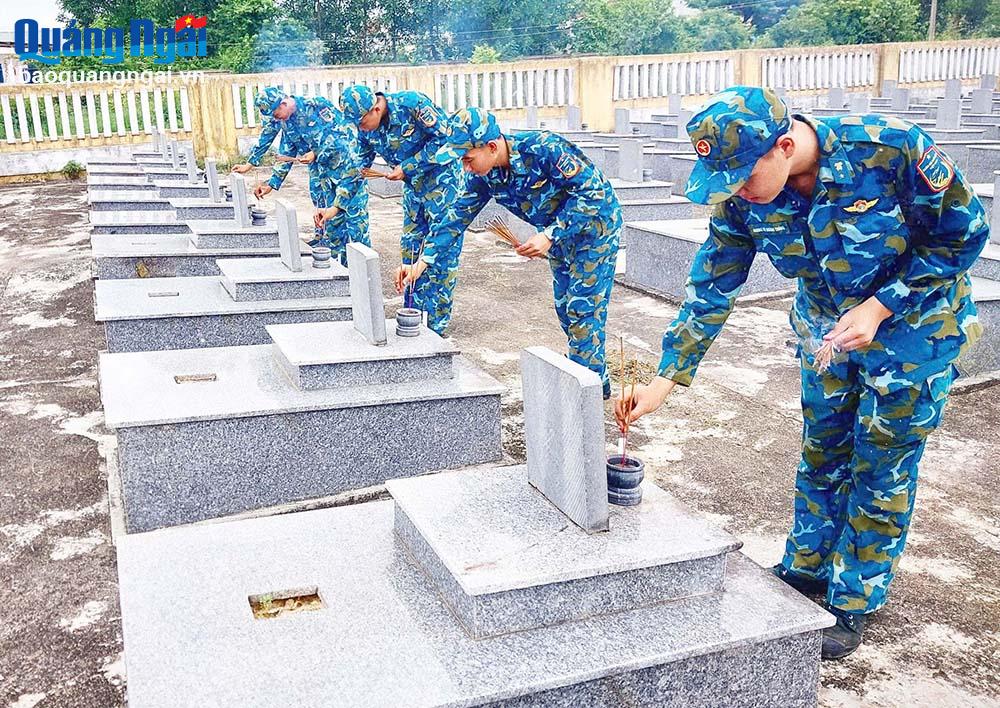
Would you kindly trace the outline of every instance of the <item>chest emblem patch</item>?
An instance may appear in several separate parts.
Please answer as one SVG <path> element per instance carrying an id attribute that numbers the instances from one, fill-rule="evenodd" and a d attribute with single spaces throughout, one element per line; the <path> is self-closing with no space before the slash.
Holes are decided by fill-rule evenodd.
<path id="1" fill-rule="evenodd" d="M 333 122 L 334 116 L 332 110 L 328 107 L 327 107 L 320 110 L 319 115 L 324 121 L 329 122 Z"/>
<path id="2" fill-rule="evenodd" d="M 928 186 L 934 193 L 944 191 L 951 183 L 955 175 L 954 168 L 940 150 L 935 146 L 929 146 L 917 165 L 917 171 Z"/>
<path id="3" fill-rule="evenodd" d="M 878 200 L 875 199 L 868 201 L 860 199 L 854 202 L 851 206 L 844 207 L 844 211 L 851 213 L 862 213 L 866 212 L 876 204 Z"/>
<path id="4" fill-rule="evenodd" d="M 563 153 L 559 158 L 556 166 L 565 179 L 571 178 L 580 172 L 582 166 L 578 160 L 572 155 L 568 153 Z"/>

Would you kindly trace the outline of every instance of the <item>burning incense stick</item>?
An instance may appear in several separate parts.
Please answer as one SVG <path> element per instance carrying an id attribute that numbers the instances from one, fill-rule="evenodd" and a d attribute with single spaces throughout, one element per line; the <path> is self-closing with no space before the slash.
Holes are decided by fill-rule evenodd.
<path id="1" fill-rule="evenodd" d="M 384 178 L 388 177 L 389 173 L 383 172 L 375 169 L 369 168 L 363 168 L 361 171 L 362 176 L 367 179 L 373 179 Z"/>

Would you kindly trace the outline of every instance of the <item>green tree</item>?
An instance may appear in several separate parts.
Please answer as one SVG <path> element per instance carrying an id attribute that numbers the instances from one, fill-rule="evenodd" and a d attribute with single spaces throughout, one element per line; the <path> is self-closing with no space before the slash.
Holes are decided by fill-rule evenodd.
<path id="1" fill-rule="evenodd" d="M 680 41 L 680 50 L 689 52 L 730 50 L 750 47 L 752 40 L 752 30 L 750 25 L 735 13 L 719 9 L 708 9 L 696 16 L 683 19 Z"/>
<path id="2" fill-rule="evenodd" d="M 671 0 L 584 0 L 582 11 L 574 26 L 572 47 L 575 51 L 605 54 L 635 54 L 664 53 L 676 51 L 680 45 L 681 23 L 674 13 Z"/>
<path id="3" fill-rule="evenodd" d="M 699 9 L 719 9 L 731 11 L 737 13 L 758 32 L 762 32 L 777 23 L 793 8 L 801 4 L 804 0 L 688 0 L 689 6 Z"/>
<path id="4" fill-rule="evenodd" d="M 501 61 L 501 55 L 499 51 L 487 44 L 480 44 L 475 46 L 472 55 L 469 60 L 472 64 L 483 64 L 496 63 Z"/>
<path id="5" fill-rule="evenodd" d="M 804 4 L 790 11 L 787 16 L 768 31 L 765 43 L 771 46 L 805 46 L 825 44 L 855 44 L 912 41 L 920 39 L 919 8 L 917 0 L 807 0 Z"/>

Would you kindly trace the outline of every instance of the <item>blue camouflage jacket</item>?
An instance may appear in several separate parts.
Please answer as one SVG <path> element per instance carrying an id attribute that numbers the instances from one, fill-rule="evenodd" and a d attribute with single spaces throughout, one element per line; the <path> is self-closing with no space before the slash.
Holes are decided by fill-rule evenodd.
<path id="1" fill-rule="evenodd" d="M 460 209 L 467 212 L 470 221 L 484 207 L 491 197 L 516 215 L 540 229 L 555 225 L 550 234 L 555 245 L 584 234 L 592 244 L 614 239 L 622 227 L 621 207 L 610 183 L 577 146 L 560 136 L 547 131 L 523 131 L 505 135 L 510 154 L 510 168 L 495 168 L 485 175 L 468 175 L 467 180 L 467 194 L 462 198 Z"/>
<path id="2" fill-rule="evenodd" d="M 874 114 L 814 119 L 796 115 L 814 129 L 820 142 L 819 174 L 811 201 L 787 186 L 770 204 L 753 204 L 735 197 L 719 204 L 709 223 L 709 236 L 695 257 L 680 313 L 664 335 L 659 374 L 688 386 L 702 358 L 726 321 L 757 252 L 765 253 L 780 273 L 799 282 L 790 318 L 801 342 L 824 335 L 844 313 L 873 295 L 894 314 L 882 323 L 872 344 L 856 354 L 867 382 L 882 393 L 940 377 L 946 392 L 952 362 L 981 335 L 967 272 L 990 238 L 984 210 L 968 183 L 922 129 L 904 121 Z"/>
<path id="3" fill-rule="evenodd" d="M 443 145 L 447 137 L 447 114 L 426 95 L 413 91 L 404 91 L 395 93 L 383 94 L 388 106 L 387 117 L 376 131 L 361 131 L 359 136 L 362 167 L 370 167 L 376 155 L 380 156 L 391 166 L 400 166 L 407 181 L 416 173 L 443 168 L 430 160 Z"/>
<path id="4" fill-rule="evenodd" d="M 361 176 L 356 129 L 343 119 L 341 111 L 326 98 L 294 96 L 296 111 L 285 121 L 267 120 L 257 144 L 251 151 L 248 160 L 252 164 L 258 164 L 280 131 L 282 137 L 278 154 L 294 157 L 313 151 L 317 157 L 309 166 L 311 179 L 329 179 L 335 186 L 335 202 L 331 205 L 343 209 L 364 181 Z M 274 189 L 279 189 L 294 163 L 280 162 L 275 165 L 268 183 Z"/>

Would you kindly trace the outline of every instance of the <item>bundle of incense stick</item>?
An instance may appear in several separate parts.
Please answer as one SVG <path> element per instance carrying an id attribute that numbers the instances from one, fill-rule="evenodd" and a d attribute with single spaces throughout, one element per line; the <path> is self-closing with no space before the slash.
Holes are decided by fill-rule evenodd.
<path id="1" fill-rule="evenodd" d="M 516 249 L 522 245 L 503 219 L 498 215 L 489 219 L 485 224 L 486 229 L 497 236 L 512 247 Z"/>
<path id="2" fill-rule="evenodd" d="M 282 162 L 301 163 L 301 158 L 297 157 L 282 155 L 276 155 L 275 159 L 277 163 L 278 162 Z"/>
<path id="3" fill-rule="evenodd" d="M 838 348 L 830 341 L 825 341 L 815 354 L 815 362 L 817 371 L 822 373 L 828 369 L 834 357 L 838 352 Z"/>
<path id="4" fill-rule="evenodd" d="M 383 172 L 375 169 L 369 168 L 363 168 L 361 172 L 362 176 L 367 179 L 372 179 L 383 178 L 387 177 L 389 173 Z"/>

